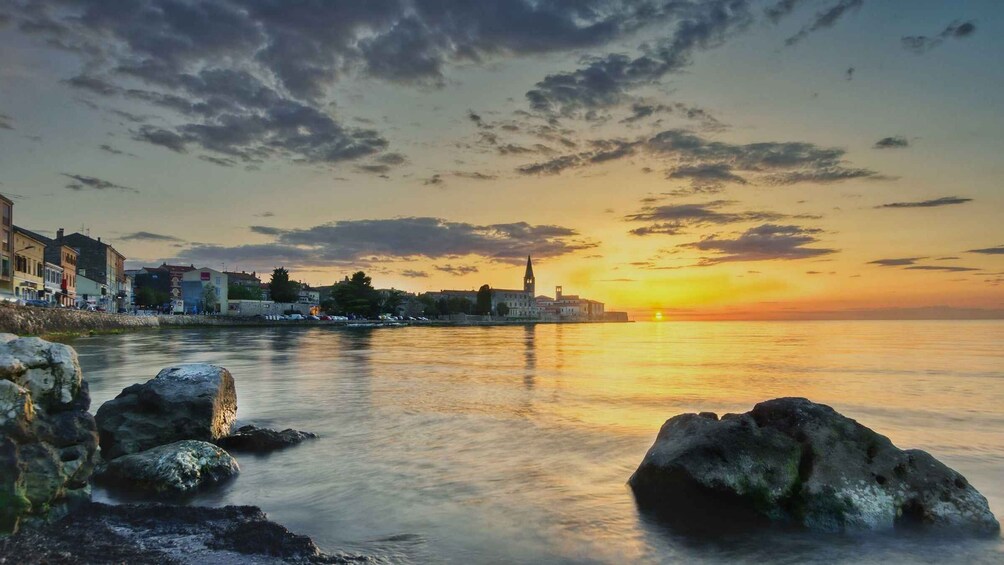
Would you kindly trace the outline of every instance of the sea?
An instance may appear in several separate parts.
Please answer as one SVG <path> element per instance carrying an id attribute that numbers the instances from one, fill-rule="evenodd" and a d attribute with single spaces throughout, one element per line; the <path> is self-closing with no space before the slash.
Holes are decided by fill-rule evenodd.
<path id="1" fill-rule="evenodd" d="M 267 455 L 237 454 L 242 473 L 235 480 L 180 502 L 195 505 L 253 504 L 293 531 L 311 536 L 324 552 L 364 555 L 378 563 L 827 563 L 1003 563 L 1003 539 L 957 539 L 901 534 L 815 534 L 772 531 L 696 538 L 676 531 L 639 511 L 627 482 L 666 419 L 686 411 L 745 412 L 762 400 L 795 395 L 828 405 L 889 437 L 898 447 L 924 449 L 963 474 L 987 498 L 998 519 L 1004 521 L 1004 321 L 801 321 L 797 322 L 681 322 L 602 324 L 552 324 L 488 327 L 399 327 L 379 328 L 307 327 L 170 329 L 72 339 L 93 397 L 92 411 L 127 386 L 153 378 L 162 367 L 184 362 L 207 362 L 227 367 L 236 379 L 239 423 L 316 432 L 321 438 Z M 98 488 L 94 499 L 115 504 L 133 499 Z"/>

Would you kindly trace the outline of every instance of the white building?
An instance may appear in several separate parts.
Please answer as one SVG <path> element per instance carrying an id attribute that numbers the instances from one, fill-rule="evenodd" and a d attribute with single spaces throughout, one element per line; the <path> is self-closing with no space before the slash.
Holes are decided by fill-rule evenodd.
<path id="1" fill-rule="evenodd" d="M 184 310 L 185 314 L 200 313 L 226 313 L 228 309 L 228 278 L 226 274 L 209 268 L 189 270 L 182 275 L 182 296 L 184 304 Z M 207 305 L 206 298 L 206 288 L 211 285 L 216 299 Z"/>
<path id="2" fill-rule="evenodd" d="M 110 299 L 107 286 L 79 273 L 76 278 L 77 302 L 77 306 L 100 308 L 107 310 L 110 304 Z"/>
<path id="3" fill-rule="evenodd" d="M 55 304 L 59 304 L 62 291 L 62 286 L 64 274 L 64 268 L 51 262 L 46 261 L 44 264 L 44 289 L 45 287 L 44 299 L 49 302 Z"/>
<path id="4" fill-rule="evenodd" d="M 605 306 L 602 302 L 581 298 L 577 295 L 565 295 L 561 286 L 556 286 L 554 300 L 546 296 L 537 297 L 536 301 L 544 316 L 550 319 L 567 320 L 605 320 Z"/>

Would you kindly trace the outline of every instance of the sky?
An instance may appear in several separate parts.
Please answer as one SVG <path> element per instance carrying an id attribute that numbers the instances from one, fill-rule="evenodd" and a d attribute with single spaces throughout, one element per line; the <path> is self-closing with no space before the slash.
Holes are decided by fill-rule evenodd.
<path id="1" fill-rule="evenodd" d="M 1004 64 L 1004 4 L 998 1 L 850 0 L 309 0 L 0 0 L 0 192 L 15 200 L 15 223 L 47 235 L 62 227 L 101 237 L 129 258 L 129 268 L 171 262 L 263 273 L 284 265 L 299 280 L 322 286 L 364 269 L 379 287 L 414 291 L 520 287 L 526 255 L 533 255 L 538 294 L 552 294 L 555 285 L 644 319 L 663 312 L 665 319 L 750 319 L 1004 317 Z"/>

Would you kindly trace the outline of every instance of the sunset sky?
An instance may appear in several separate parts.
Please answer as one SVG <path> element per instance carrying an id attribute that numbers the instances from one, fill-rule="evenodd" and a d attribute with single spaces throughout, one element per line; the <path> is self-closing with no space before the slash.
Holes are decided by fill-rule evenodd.
<path id="1" fill-rule="evenodd" d="M 127 255 L 130 267 L 171 262 L 261 272 L 285 265 L 298 280 L 327 285 L 360 268 L 373 276 L 376 286 L 411 290 L 519 286 L 526 254 L 533 254 L 539 295 L 557 286 L 644 318 L 663 311 L 667 318 L 913 317 L 1004 316 L 1004 2 L 923 0 L 359 0 L 315 1 L 247 0 L 2 0 L 0 8 L 0 192 L 15 200 L 15 223 L 41 233 L 87 229 Z"/>

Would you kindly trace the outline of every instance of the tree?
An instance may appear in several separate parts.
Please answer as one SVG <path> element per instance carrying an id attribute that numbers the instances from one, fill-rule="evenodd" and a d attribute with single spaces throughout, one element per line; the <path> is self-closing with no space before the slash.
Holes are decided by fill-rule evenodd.
<path id="1" fill-rule="evenodd" d="M 437 317 L 441 314 L 437 301 L 431 296 L 427 294 L 423 294 L 416 297 L 423 309 L 422 313 L 427 316 Z"/>
<path id="2" fill-rule="evenodd" d="M 457 296 L 453 296 L 440 299 L 437 304 L 440 314 L 446 315 L 459 314 L 471 314 L 474 309 L 474 303 L 465 298 Z"/>
<path id="3" fill-rule="evenodd" d="M 372 286 L 371 277 L 360 271 L 353 274 L 350 278 L 335 285 L 332 291 L 332 296 L 339 310 L 346 314 L 352 314 L 369 317 L 379 314 L 381 303 L 380 295 Z"/>
<path id="4" fill-rule="evenodd" d="M 496 308 L 496 312 L 498 316 L 503 317 L 507 316 L 510 310 L 510 309 L 506 303 L 503 302 L 498 304 Z"/>
<path id="5" fill-rule="evenodd" d="M 490 315 L 492 308 L 492 292 L 489 285 L 485 284 L 478 289 L 476 300 L 475 309 L 475 313 L 479 315 Z"/>
<path id="6" fill-rule="evenodd" d="M 207 283 L 203 289 L 203 308 L 205 312 L 215 312 L 218 304 L 217 289 L 212 283 Z"/>
<path id="7" fill-rule="evenodd" d="M 154 291 L 152 288 L 144 286 L 139 288 L 136 292 L 136 304 L 140 306 L 150 306 L 154 305 L 156 300 Z"/>
<path id="8" fill-rule="evenodd" d="M 299 284 L 290 280 L 288 271 L 284 268 L 280 267 L 273 270 L 270 286 L 270 290 L 272 301 L 279 303 L 292 303 L 297 301 L 299 293 Z"/>
<path id="9" fill-rule="evenodd" d="M 404 301 L 405 292 L 400 290 L 392 289 L 384 296 L 381 310 L 386 313 L 397 314 L 398 309 Z"/>
<path id="10" fill-rule="evenodd" d="M 259 286 L 251 287 L 242 285 L 230 284 L 228 287 L 228 298 L 235 300 L 262 300 L 262 292 Z"/>

